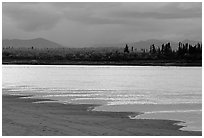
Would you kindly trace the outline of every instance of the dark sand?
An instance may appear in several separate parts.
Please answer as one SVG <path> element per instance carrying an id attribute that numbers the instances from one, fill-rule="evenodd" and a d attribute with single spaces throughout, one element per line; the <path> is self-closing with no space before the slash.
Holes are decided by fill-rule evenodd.
<path id="1" fill-rule="evenodd" d="M 131 120 L 127 117 L 132 113 L 119 112 L 121 113 L 113 112 L 103 112 L 87 111 L 90 107 L 94 107 L 94 105 L 78 105 L 54 103 L 43 103 L 37 104 L 31 102 L 41 101 L 38 99 L 19 99 L 19 96 L 10 96 L 2 95 L 2 135 L 4 136 L 8 135 L 15 136 L 20 135 L 27 136 L 36 135 L 34 136 L 47 135 L 52 136 L 61 135 L 65 136 L 70 135 L 74 136 L 87 135 L 93 136 L 98 135 L 113 135 L 117 136 L 121 135 L 125 136 L 132 135 L 138 135 L 142 136 L 153 135 L 161 135 L 165 136 L 174 135 L 202 135 L 202 132 L 184 131 L 177 130 L 182 126 L 174 125 L 177 121 L 161 120 Z"/>

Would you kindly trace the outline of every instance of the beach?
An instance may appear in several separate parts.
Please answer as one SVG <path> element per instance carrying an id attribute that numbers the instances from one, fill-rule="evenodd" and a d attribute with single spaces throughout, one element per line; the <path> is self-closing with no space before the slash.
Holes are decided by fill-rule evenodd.
<path id="1" fill-rule="evenodd" d="M 2 95 L 2 135 L 5 136 L 34 136 L 32 135 L 39 136 L 104 136 L 134 136 L 132 135 L 141 136 L 149 136 L 157 135 L 161 136 L 192 135 L 196 136 L 197 135 L 201 136 L 203 132 L 197 131 L 182 131 L 178 129 L 183 127 L 175 124 L 179 121 L 165 120 L 141 119 L 130 120 L 128 116 L 131 115 L 136 115 L 141 113 L 119 112 L 109 112 L 91 111 L 91 109 L 98 105 L 84 104 L 64 104 L 51 102 L 49 103 L 32 103 L 35 102 L 42 101 L 43 99 L 25 99 L 20 96 Z"/>

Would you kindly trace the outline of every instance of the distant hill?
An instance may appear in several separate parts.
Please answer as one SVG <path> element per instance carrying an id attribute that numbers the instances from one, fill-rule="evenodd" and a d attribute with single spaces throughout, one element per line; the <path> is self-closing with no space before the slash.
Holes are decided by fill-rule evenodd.
<path id="1" fill-rule="evenodd" d="M 149 40 L 142 41 L 127 43 L 121 43 L 103 44 L 95 44 L 94 46 L 90 47 L 80 48 L 84 50 L 90 49 L 95 50 L 100 50 L 105 51 L 108 49 L 113 51 L 120 50 L 126 46 L 124 45 L 128 44 L 129 47 L 135 47 L 133 48 L 139 50 L 144 49 L 149 49 L 150 45 L 154 44 L 156 48 L 157 46 L 161 47 L 162 44 L 165 44 L 170 41 L 172 49 L 174 49 L 174 50 L 178 48 L 178 42 L 171 41 L 165 40 L 161 40 L 151 39 Z M 40 49 L 43 48 L 63 48 L 63 46 L 59 44 L 52 41 L 41 38 L 38 38 L 34 39 L 25 40 L 17 39 L 4 39 L 2 42 L 2 47 L 4 48 L 8 47 L 12 48 L 30 48 L 32 47 Z M 193 45 L 199 43 L 197 42 L 202 43 L 198 41 L 185 40 L 180 42 L 184 43 L 188 43 Z M 74 47 L 72 48 L 76 48 L 78 47 Z"/>
<path id="2" fill-rule="evenodd" d="M 24 40 L 18 39 L 4 39 L 2 42 L 2 47 L 4 48 L 9 47 L 13 48 L 11 47 L 16 48 L 30 48 L 32 47 L 41 49 L 42 48 L 62 48 L 63 46 L 57 43 L 41 38 L 37 38 L 35 39 Z"/>
<path id="3" fill-rule="evenodd" d="M 192 45 L 194 45 L 198 43 L 203 43 L 200 41 L 196 41 L 185 39 L 187 40 L 183 40 L 182 43 L 188 43 Z"/>
<path id="4" fill-rule="evenodd" d="M 172 49 L 176 49 L 178 48 L 178 44 L 179 42 L 170 41 L 166 40 L 161 40 L 151 39 L 149 40 L 141 41 L 129 43 L 124 43 L 112 44 L 98 44 L 94 46 L 99 47 L 125 47 L 126 44 L 128 44 L 129 47 L 133 47 L 137 49 L 137 50 L 144 49 L 149 49 L 150 45 L 154 44 L 157 48 L 158 46 L 161 47 L 163 43 L 164 44 L 165 44 L 169 42 L 171 43 L 171 45 Z M 197 42 L 202 43 L 199 41 L 193 41 L 189 40 L 180 41 L 183 43 L 188 43 L 193 45 L 199 43 Z"/>

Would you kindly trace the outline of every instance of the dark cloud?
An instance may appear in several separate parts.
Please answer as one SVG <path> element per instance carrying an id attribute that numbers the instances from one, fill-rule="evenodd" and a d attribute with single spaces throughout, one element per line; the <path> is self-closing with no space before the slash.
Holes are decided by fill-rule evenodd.
<path id="1" fill-rule="evenodd" d="M 192 12 L 183 10 L 182 12 L 176 12 L 166 13 L 150 12 L 129 12 L 131 11 L 123 12 L 118 12 L 114 14 L 114 16 L 124 18 L 145 18 L 162 19 L 174 19 L 191 18 L 201 18 L 202 14 L 201 12 L 196 12 L 198 11 Z"/>
<path id="2" fill-rule="evenodd" d="M 185 3 L 187 4 L 179 3 L 169 3 L 169 4 L 159 8 L 153 11 L 147 9 L 147 11 L 127 10 L 118 10 L 111 13 L 112 17 L 118 17 L 127 19 L 128 18 L 136 19 L 139 18 L 145 18 L 162 19 L 174 19 L 191 18 L 201 18 L 202 16 L 202 3 L 197 3 L 193 5 L 193 3 Z"/>
<path id="3" fill-rule="evenodd" d="M 31 31 L 48 30 L 54 27 L 59 21 L 61 17 L 60 13 L 54 12 L 45 5 L 40 5 L 40 3 L 4 3 L 3 6 L 3 16 L 6 16 L 10 18 L 16 23 L 18 27 L 26 31 Z"/>
<path id="4" fill-rule="evenodd" d="M 61 2 L 57 3 L 7 3 L 3 4 L 3 15 L 11 18 L 16 21 L 18 26 L 23 29 L 27 31 L 31 31 L 44 29 L 46 30 L 51 28 L 55 26 L 61 18 L 67 18 L 65 19 L 76 21 L 80 23 L 91 24 L 128 24 L 137 23 L 138 18 L 147 19 L 145 18 L 162 19 L 168 19 L 197 18 L 201 18 L 202 14 L 202 7 L 201 3 L 191 4 L 193 3 L 182 4 L 184 3 L 168 3 L 163 6 L 154 6 L 154 3 L 94 3 L 90 2 L 82 3 L 68 3 Z M 143 6 L 143 10 L 138 9 L 138 5 Z M 135 9 L 132 8 L 135 6 Z"/>
<path id="5" fill-rule="evenodd" d="M 79 9 L 90 9 L 88 10 L 95 9 L 99 9 L 110 8 L 117 7 L 121 6 L 122 3 L 118 2 L 51 2 L 53 3 L 49 3 L 54 7 L 62 9 L 61 8 L 65 9 L 63 8 Z"/>
<path id="6" fill-rule="evenodd" d="M 75 3 L 66 3 L 62 2 L 52 3 L 7 3 L 3 2 L 3 19 L 2 23 L 3 27 L 3 37 L 22 38 L 20 39 L 27 38 L 43 37 L 68 45 L 79 45 L 108 42 L 135 41 L 149 39 L 168 39 L 172 40 L 185 39 L 191 39 L 200 40 L 202 35 L 202 2 L 197 2 L 192 3 L 184 2 L 185 3 L 180 2 L 168 3 L 164 2 L 150 3 L 152 2 L 138 3 L 138 2 L 96 3 L 89 2 L 83 3 L 79 2 Z"/>
<path id="7" fill-rule="evenodd" d="M 63 11 L 65 16 L 68 20 L 72 20 L 76 21 L 80 23 L 91 24 L 129 24 L 127 25 L 138 23 L 138 20 L 151 18 L 152 19 L 161 19 L 159 20 L 166 19 L 164 20 L 176 19 L 201 18 L 202 16 L 202 4 L 200 3 L 168 3 L 162 6 L 154 6 L 156 4 L 152 3 L 142 3 L 143 10 L 138 9 L 138 3 L 116 3 L 118 4 L 110 3 L 77 3 L 67 4 L 62 5 L 68 9 Z M 130 8 L 127 7 L 129 6 Z M 135 10 L 134 8 L 135 5 Z"/>

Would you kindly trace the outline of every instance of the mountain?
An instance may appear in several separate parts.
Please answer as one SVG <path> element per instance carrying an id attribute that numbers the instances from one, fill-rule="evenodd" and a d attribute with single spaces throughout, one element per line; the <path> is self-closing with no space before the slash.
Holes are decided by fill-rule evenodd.
<path id="1" fill-rule="evenodd" d="M 156 48 L 157 47 L 161 47 L 163 43 L 164 44 L 165 44 L 169 42 L 171 43 L 172 50 L 173 48 L 174 50 L 178 48 L 178 43 L 180 42 L 177 42 L 166 40 L 148 39 L 150 40 L 148 40 L 135 42 L 129 43 L 125 43 L 111 44 L 98 44 L 94 46 L 99 47 L 125 47 L 126 44 L 130 47 L 134 47 L 134 49 L 136 48 L 138 50 L 145 49 L 149 49 L 150 47 L 150 45 L 154 44 Z M 198 43 L 198 42 L 201 43 L 200 41 L 184 40 L 185 41 L 180 41 L 183 43 L 188 43 L 192 45 L 194 45 Z"/>
<path id="2" fill-rule="evenodd" d="M 57 43 L 41 38 L 38 38 L 34 39 L 25 40 L 15 39 L 4 39 L 2 42 L 2 47 L 4 48 L 8 47 L 19 48 L 32 48 L 30 47 L 39 48 L 63 48 L 63 46 Z"/>
<path id="3" fill-rule="evenodd" d="M 150 40 L 141 41 L 132 43 L 130 43 L 130 46 L 134 46 L 132 47 L 139 49 L 137 50 L 144 49 L 149 49 L 150 47 L 150 45 L 154 44 L 156 48 L 157 47 L 161 47 L 163 43 L 164 44 L 165 44 L 169 42 L 171 43 L 172 50 L 173 49 L 177 49 L 178 45 L 178 43 L 173 41 L 163 40 L 150 39 Z"/>
<path id="4" fill-rule="evenodd" d="M 182 43 L 188 43 L 192 45 L 194 45 L 198 43 L 203 43 L 201 41 L 197 41 L 191 40 L 185 39 L 187 40 L 183 40 Z"/>
<path id="5" fill-rule="evenodd" d="M 134 42 L 129 43 L 122 43 L 96 44 L 90 48 L 97 50 L 95 49 L 102 50 L 109 49 L 116 50 L 119 48 L 124 48 L 126 44 L 128 44 L 129 47 L 135 47 L 133 48 L 139 50 L 144 49 L 149 49 L 150 45 L 154 44 L 156 48 L 157 47 L 160 46 L 160 48 L 162 44 L 165 44 L 169 42 L 171 43 L 171 46 L 174 50 L 178 48 L 178 42 L 171 41 L 165 40 L 149 39 L 149 40 Z M 10 39 L 4 39 L 2 42 L 2 47 L 7 48 L 5 47 L 22 48 L 32 48 L 30 47 L 39 48 L 63 48 L 63 46 L 59 44 L 52 41 L 47 40 L 42 38 L 35 38 L 37 39 L 22 40 L 18 39 L 14 39 L 8 40 Z M 185 40 L 180 42 L 184 43 L 188 43 L 194 45 L 198 43 L 198 42 L 200 43 L 202 42 L 198 41 Z"/>

